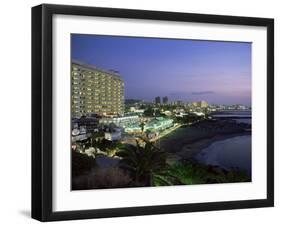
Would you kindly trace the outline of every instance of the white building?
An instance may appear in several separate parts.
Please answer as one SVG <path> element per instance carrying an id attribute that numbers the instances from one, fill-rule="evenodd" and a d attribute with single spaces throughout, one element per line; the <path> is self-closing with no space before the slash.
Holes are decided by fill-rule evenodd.
<path id="1" fill-rule="evenodd" d="M 197 102 L 193 102 L 192 105 L 193 107 L 206 108 L 208 107 L 208 103 L 205 101 L 201 101 Z"/>
<path id="2" fill-rule="evenodd" d="M 122 133 L 119 131 L 116 131 L 112 132 L 105 132 L 105 136 L 104 134 L 106 140 L 115 141 L 121 140 L 122 136 Z"/>
<path id="3" fill-rule="evenodd" d="M 81 141 L 88 139 L 91 135 L 89 132 L 88 134 L 85 127 L 80 127 L 80 129 L 76 128 L 75 127 L 72 131 L 72 142 Z"/>
<path id="4" fill-rule="evenodd" d="M 137 115 L 132 115 L 132 116 L 114 117 L 107 117 L 100 119 L 99 123 L 102 124 L 107 125 L 114 124 L 119 127 L 123 127 L 124 128 L 130 125 L 135 124 L 139 122 L 139 116 Z"/>

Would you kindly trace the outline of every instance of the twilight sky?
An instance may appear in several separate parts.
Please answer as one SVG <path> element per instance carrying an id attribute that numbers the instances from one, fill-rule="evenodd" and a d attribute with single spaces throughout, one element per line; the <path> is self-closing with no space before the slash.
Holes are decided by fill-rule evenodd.
<path id="1" fill-rule="evenodd" d="M 113 69 L 119 71 L 125 82 L 125 98 L 140 99 L 151 101 L 157 96 L 168 96 L 169 100 L 197 101 L 204 100 L 210 103 L 217 104 L 251 104 L 251 43 L 227 42 L 204 41 L 148 38 L 138 38 L 114 36 L 72 34 L 71 39 L 71 43 L 72 59 L 96 66 L 106 70 Z"/>

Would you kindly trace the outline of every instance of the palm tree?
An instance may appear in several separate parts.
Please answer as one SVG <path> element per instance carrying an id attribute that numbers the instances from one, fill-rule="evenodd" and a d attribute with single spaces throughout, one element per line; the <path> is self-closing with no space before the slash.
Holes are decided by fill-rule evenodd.
<path id="1" fill-rule="evenodd" d="M 144 132 L 145 123 L 144 122 L 140 122 L 142 123 L 140 124 L 142 133 Z"/>
<path id="2" fill-rule="evenodd" d="M 153 145 L 153 142 L 145 141 L 144 145 L 140 145 L 140 141 L 137 141 L 136 145 L 126 145 L 119 153 L 120 156 L 123 157 L 122 161 L 126 166 L 132 173 L 135 180 L 137 184 L 141 184 L 147 186 L 153 186 L 153 176 L 159 172 L 160 172 L 166 168 L 166 153 L 160 150 L 160 149 Z"/>

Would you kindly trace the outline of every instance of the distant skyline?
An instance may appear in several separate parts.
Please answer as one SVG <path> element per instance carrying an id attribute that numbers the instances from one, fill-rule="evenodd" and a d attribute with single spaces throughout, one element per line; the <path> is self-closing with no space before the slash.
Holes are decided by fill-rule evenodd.
<path id="1" fill-rule="evenodd" d="M 125 84 L 125 99 L 142 99 L 148 101 L 153 101 L 156 96 L 168 96 L 169 101 L 173 101 L 180 100 L 190 102 L 204 100 L 210 103 L 217 104 L 240 104 L 251 105 L 251 43 L 190 40 L 147 38 L 130 37 L 95 35 L 89 35 L 71 34 L 71 44 L 72 60 L 77 60 L 84 63 L 89 64 L 108 70 L 112 69 L 118 71 L 124 80 Z"/>

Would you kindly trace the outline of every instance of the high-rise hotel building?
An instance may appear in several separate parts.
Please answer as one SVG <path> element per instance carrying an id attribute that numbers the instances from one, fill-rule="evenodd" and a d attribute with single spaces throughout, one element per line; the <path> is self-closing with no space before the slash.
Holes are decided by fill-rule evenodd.
<path id="1" fill-rule="evenodd" d="M 72 84 L 71 88 L 72 94 L 72 101 L 71 105 L 72 109 L 72 117 L 78 117 L 89 114 L 94 113 L 102 115 L 122 115 L 124 112 L 124 81 L 117 72 L 109 71 L 102 70 L 92 66 L 83 64 L 76 62 L 72 62 L 71 79 Z"/>

